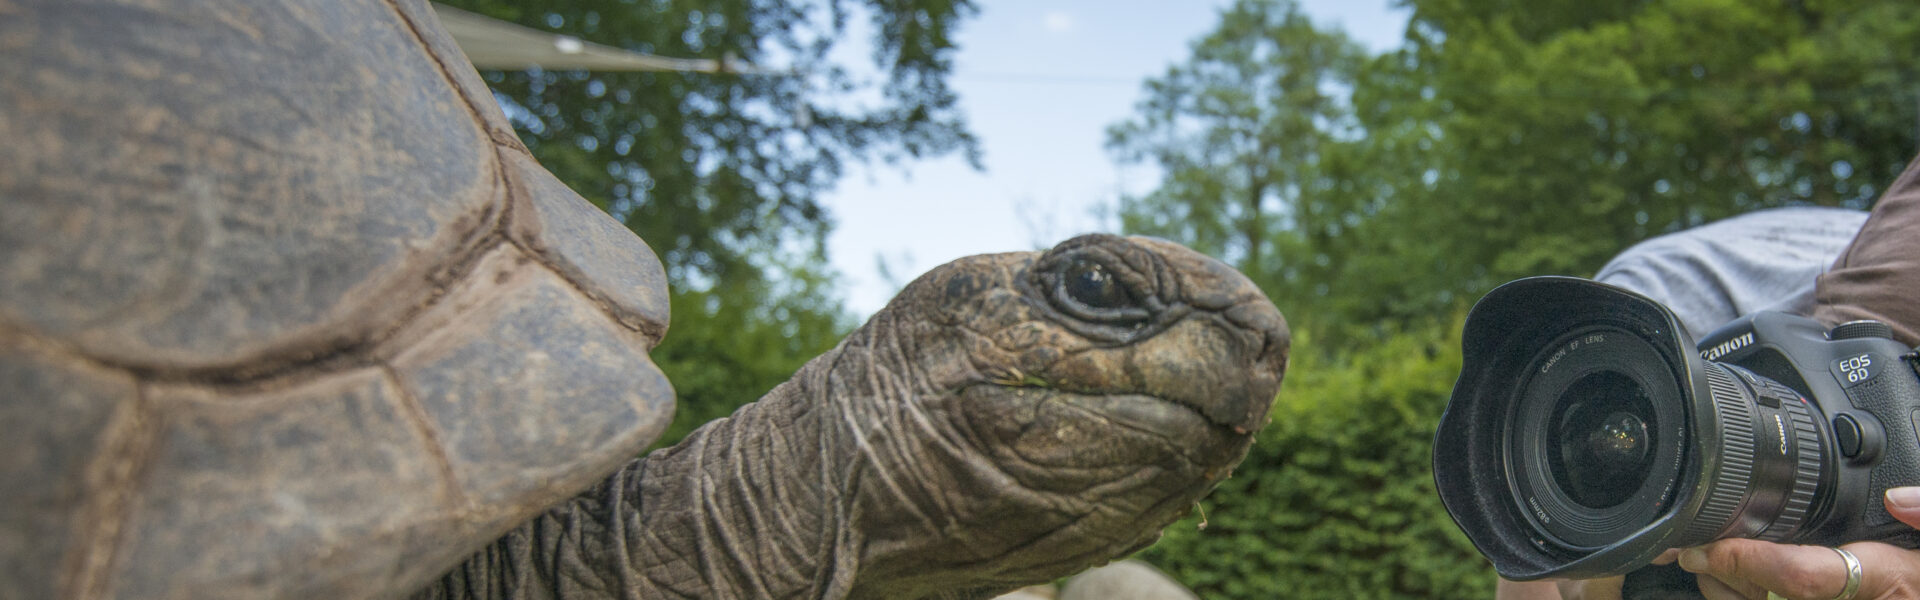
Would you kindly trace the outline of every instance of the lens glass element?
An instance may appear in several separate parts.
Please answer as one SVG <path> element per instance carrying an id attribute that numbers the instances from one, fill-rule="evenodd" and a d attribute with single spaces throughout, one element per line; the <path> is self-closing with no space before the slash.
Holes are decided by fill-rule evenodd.
<path id="1" fill-rule="evenodd" d="M 1593 508 L 1606 508 L 1618 505 L 1633 495 L 1647 479 L 1653 457 L 1655 415 L 1645 389 L 1628 376 L 1614 370 L 1600 370 L 1573 381 L 1556 400 L 1552 428 L 1548 433 L 1549 462 L 1555 482 L 1576 503 Z"/>

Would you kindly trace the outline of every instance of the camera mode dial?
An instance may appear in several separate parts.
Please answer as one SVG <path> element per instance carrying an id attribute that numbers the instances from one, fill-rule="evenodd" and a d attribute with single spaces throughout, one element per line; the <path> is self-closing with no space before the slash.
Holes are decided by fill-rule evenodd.
<path id="1" fill-rule="evenodd" d="M 1851 339 L 1874 338 L 1893 339 L 1893 332 L 1890 326 L 1882 322 L 1873 320 L 1856 320 L 1837 325 L 1828 332 L 1829 341 L 1837 341 Z"/>

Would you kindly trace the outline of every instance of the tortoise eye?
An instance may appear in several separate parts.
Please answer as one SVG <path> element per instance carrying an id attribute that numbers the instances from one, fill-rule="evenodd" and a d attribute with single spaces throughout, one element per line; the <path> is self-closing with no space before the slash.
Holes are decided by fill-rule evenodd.
<path id="1" fill-rule="evenodd" d="M 1082 259 L 1073 262 L 1067 270 L 1062 284 L 1067 296 L 1089 307 L 1100 309 L 1116 309 L 1130 305 L 1133 301 L 1124 286 L 1100 263 Z"/>
<path id="2" fill-rule="evenodd" d="M 1103 261 L 1085 257 L 1077 257 L 1051 272 L 1051 300 L 1054 306 L 1068 315 L 1087 322 L 1126 327 L 1138 327 L 1150 318 L 1152 312 L 1141 302 L 1150 300 L 1126 280 L 1125 273 L 1116 270 Z"/>

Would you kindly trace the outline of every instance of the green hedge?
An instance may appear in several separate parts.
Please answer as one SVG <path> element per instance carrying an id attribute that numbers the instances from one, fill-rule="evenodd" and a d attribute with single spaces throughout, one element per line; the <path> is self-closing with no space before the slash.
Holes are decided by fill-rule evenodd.
<path id="1" fill-rule="evenodd" d="M 1200 511 L 1168 528 L 1163 539 L 1140 555 L 1208 598 L 1491 598 L 1495 575 L 1446 515 L 1433 489 L 1430 451 L 1433 432 L 1459 370 L 1458 322 L 1442 329 L 1400 335 L 1383 344 L 1329 359 L 1297 351 L 1268 426 L 1235 474 L 1202 502 L 1205 526 Z M 1311 348 L 1307 340 L 1297 340 L 1296 348 Z"/>

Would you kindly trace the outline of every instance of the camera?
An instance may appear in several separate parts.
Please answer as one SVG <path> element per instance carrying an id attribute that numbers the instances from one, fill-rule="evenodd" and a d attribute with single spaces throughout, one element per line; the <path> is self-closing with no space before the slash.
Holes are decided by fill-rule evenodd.
<path id="1" fill-rule="evenodd" d="M 1890 328 L 1876 321 L 1855 321 L 1830 329 L 1816 321 L 1784 312 L 1760 311 L 1723 326 L 1695 345 L 1672 312 L 1654 300 L 1614 286 L 1572 277 L 1534 277 L 1509 282 L 1486 295 L 1471 309 L 1463 332 L 1463 368 L 1437 430 L 1433 451 L 1436 488 L 1449 514 L 1481 553 L 1509 580 L 1617 576 L 1646 565 L 1664 551 L 1734 536 L 1823 546 L 1868 539 L 1920 548 L 1920 533 L 1891 517 L 1881 502 L 1886 488 L 1920 483 L 1920 380 L 1914 350 L 1892 339 Z"/>

